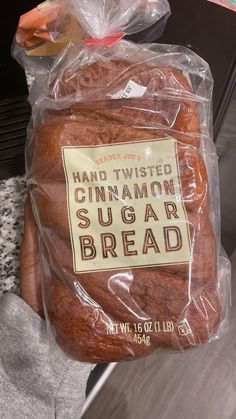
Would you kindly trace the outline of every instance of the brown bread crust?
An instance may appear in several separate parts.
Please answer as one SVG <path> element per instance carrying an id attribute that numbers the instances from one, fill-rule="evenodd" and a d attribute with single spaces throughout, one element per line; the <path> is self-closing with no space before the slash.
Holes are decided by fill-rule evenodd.
<path id="1" fill-rule="evenodd" d="M 159 347 L 186 348 L 200 344 L 212 338 L 220 320 L 221 310 L 217 295 L 216 244 L 209 213 L 208 182 L 206 168 L 199 149 L 200 139 L 200 125 L 197 106 L 190 84 L 180 70 L 169 67 L 156 67 L 146 64 L 132 64 L 126 61 L 107 60 L 65 72 L 52 89 L 53 95 L 57 98 L 74 95 L 75 101 L 70 109 L 54 112 L 46 112 L 41 125 L 37 129 L 34 140 L 34 150 L 29 167 L 29 184 L 35 214 L 47 253 L 50 273 L 45 290 L 46 306 L 57 342 L 67 354 L 78 360 L 93 362 L 110 362 L 147 355 Z M 74 274 L 67 210 L 66 187 L 61 150 L 64 146 L 98 145 L 159 139 L 171 136 L 177 140 L 177 152 L 182 190 L 182 197 L 188 217 L 192 256 L 191 263 L 138 269 L 78 274 Z M 139 99 L 113 99 L 118 92 L 124 89 L 130 79 L 136 83 L 147 87 L 146 93 Z M 147 321 L 152 325 L 160 322 L 160 330 L 153 330 L 149 333 L 150 341 L 137 343 L 137 324 L 143 330 Z M 129 331 L 123 332 L 118 328 L 117 333 L 108 333 L 106 328 L 129 322 Z M 164 330 L 168 323 L 172 325 L 172 330 Z"/>
<path id="2" fill-rule="evenodd" d="M 119 310 L 114 307 L 111 315 L 109 303 L 106 307 L 106 301 L 110 299 L 109 293 L 103 296 L 103 307 L 97 304 L 93 305 L 83 295 L 84 289 L 80 287 L 73 290 L 54 279 L 49 282 L 47 293 L 47 302 L 49 318 L 52 324 L 56 340 L 65 352 L 74 358 L 89 362 L 111 362 L 124 359 L 130 359 L 148 354 L 160 347 L 186 348 L 204 343 L 213 333 L 219 321 L 220 315 L 220 308 L 218 299 L 211 288 L 200 288 L 192 285 L 190 290 L 186 281 L 172 274 L 160 275 L 157 270 L 151 272 L 141 271 L 131 286 L 128 301 L 130 305 L 130 310 Z M 141 327 L 144 331 L 144 323 L 152 328 L 152 333 L 146 333 L 150 338 L 150 346 L 134 343 L 135 332 L 134 327 Z M 121 333 L 107 334 L 108 326 L 118 325 L 118 331 L 122 322 L 129 323 L 129 333 Z M 131 299 L 139 308 L 140 316 L 132 314 Z M 187 324 L 189 331 L 186 336 L 180 336 L 182 326 Z M 174 328 L 171 333 L 162 329 L 167 327 L 167 322 L 172 322 Z M 155 322 L 158 322 L 161 332 L 155 332 Z M 118 292 L 115 299 L 122 297 Z"/>

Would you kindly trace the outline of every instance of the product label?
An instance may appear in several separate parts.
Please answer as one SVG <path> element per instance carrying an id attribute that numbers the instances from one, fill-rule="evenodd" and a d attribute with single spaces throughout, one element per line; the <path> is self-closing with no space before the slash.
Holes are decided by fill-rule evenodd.
<path id="1" fill-rule="evenodd" d="M 190 247 L 188 223 L 185 209 L 182 200 L 181 182 L 180 182 L 176 141 L 171 138 L 160 139 L 85 147 L 62 147 L 62 154 L 67 186 L 67 200 L 71 239 L 73 254 L 73 266 L 76 273 L 99 271 L 127 268 L 138 268 L 152 266 L 186 263 L 190 261 Z"/>
<path id="2" fill-rule="evenodd" d="M 129 80 L 129 81 L 124 89 L 113 95 L 112 96 L 113 99 L 120 99 L 137 98 L 142 97 L 145 93 L 147 89 L 147 87 L 140 85 L 135 82 L 131 80 Z"/>
<path id="3" fill-rule="evenodd" d="M 143 344 L 147 346 L 150 346 L 151 335 L 154 333 L 157 334 L 170 334 L 174 333 L 178 336 L 187 336 L 192 334 L 192 331 L 186 319 L 180 323 L 175 323 L 171 320 L 163 320 L 161 321 L 146 321 L 142 323 L 128 323 L 130 322 L 122 323 L 113 323 L 112 325 L 108 324 L 106 326 L 106 331 L 107 335 L 112 335 L 132 333 L 134 342 L 139 344 Z"/>

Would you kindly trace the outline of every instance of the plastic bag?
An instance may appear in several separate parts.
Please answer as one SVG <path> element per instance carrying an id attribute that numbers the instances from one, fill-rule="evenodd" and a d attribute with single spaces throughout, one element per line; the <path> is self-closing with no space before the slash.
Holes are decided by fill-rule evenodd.
<path id="1" fill-rule="evenodd" d="M 37 73 L 37 77 L 44 75 L 47 77 L 48 71 L 50 70 L 53 60 L 63 49 L 69 42 L 74 41 L 80 43 L 86 34 L 82 29 L 78 22 L 70 12 L 67 1 L 53 0 L 47 0 L 38 5 L 34 8 L 20 17 L 15 37 L 12 48 L 12 55 L 24 68 L 26 73 L 28 85 L 31 89 L 32 81 Z"/>
<path id="2" fill-rule="evenodd" d="M 12 53 L 14 57 L 25 69 L 29 73 L 33 76 L 35 73 L 46 74 L 52 63 L 52 59 L 58 55 L 69 42 L 80 44 L 86 35 L 85 29 L 81 27 L 77 16 L 78 2 L 74 1 L 74 9 L 70 0 L 47 0 L 38 5 L 34 8 L 20 17 L 15 38 L 13 44 Z M 170 14 L 169 6 L 166 0 L 150 1 L 130 1 L 121 5 L 125 11 L 121 19 L 118 6 L 120 2 L 114 2 L 108 1 L 100 3 L 98 10 L 101 10 L 100 16 L 95 18 L 98 27 L 103 14 L 112 7 L 112 15 L 110 10 L 109 17 L 104 14 L 103 21 L 105 26 L 105 21 L 111 19 L 113 23 L 113 27 L 122 24 L 124 29 L 125 21 L 128 23 L 126 33 L 131 40 L 135 39 L 136 42 L 151 42 L 161 36 L 163 32 L 165 24 Z M 91 2 L 87 2 L 87 15 L 96 9 L 98 3 Z M 127 21 L 131 15 L 132 22 Z M 81 7 L 86 5 L 81 2 Z M 112 23 L 109 29 L 112 30 Z M 137 30 L 139 32 L 137 40 Z"/>
<path id="3" fill-rule="evenodd" d="M 183 47 L 167 45 L 138 45 L 119 39 L 121 32 L 140 30 L 148 22 L 146 8 L 152 7 L 151 19 L 163 2 L 104 1 L 95 2 L 73 1 L 77 16 L 90 35 L 100 38 L 80 47 L 70 44 L 54 63 L 48 78 L 40 82 L 37 92 L 33 89 L 30 97 L 33 112 L 26 150 L 28 187 L 39 231 L 44 304 L 50 332 L 57 345 L 69 356 L 75 359 L 97 363 L 132 359 L 149 354 L 161 347 L 183 350 L 219 338 L 227 329 L 229 298 L 230 265 L 220 248 L 219 187 L 216 151 L 211 138 L 211 103 L 213 82 L 209 67 L 199 56 Z"/>
<path id="4" fill-rule="evenodd" d="M 71 0 L 73 13 L 86 31 L 92 38 L 97 39 L 103 38 L 120 32 L 123 32 L 128 35 L 139 32 L 145 29 L 160 20 L 163 16 L 169 12 L 169 3 L 165 0 L 98 0 L 95 2 L 92 0 Z"/>

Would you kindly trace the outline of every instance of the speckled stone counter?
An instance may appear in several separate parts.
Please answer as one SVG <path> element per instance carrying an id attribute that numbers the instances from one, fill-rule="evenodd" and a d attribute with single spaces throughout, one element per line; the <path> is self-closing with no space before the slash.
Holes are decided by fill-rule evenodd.
<path id="1" fill-rule="evenodd" d="M 23 216 L 24 204 L 26 193 L 26 183 L 24 177 L 16 177 L 4 181 L 0 181 L 0 296 L 7 291 L 18 293 L 19 291 L 19 252 L 23 229 Z"/>

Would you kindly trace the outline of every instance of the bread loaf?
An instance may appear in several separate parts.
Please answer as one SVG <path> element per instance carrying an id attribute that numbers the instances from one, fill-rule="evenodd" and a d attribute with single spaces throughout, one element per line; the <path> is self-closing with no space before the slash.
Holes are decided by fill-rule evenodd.
<path id="1" fill-rule="evenodd" d="M 31 198 L 44 245 L 48 264 L 45 292 L 46 305 L 57 343 L 67 354 L 76 359 L 92 362 L 107 362 L 134 358 L 148 354 L 160 347 L 185 348 L 197 345 L 211 339 L 220 321 L 221 309 L 217 294 L 217 277 L 216 244 L 210 216 L 211 208 L 207 173 L 200 147 L 200 121 L 197 105 L 190 83 L 181 71 L 169 66 L 156 66 L 146 63 L 138 64 L 115 59 L 95 62 L 82 67 L 66 70 L 51 88 L 53 96 L 60 98 L 70 95 L 75 97 L 75 101 L 68 109 L 46 112 L 35 136 L 34 151 L 29 169 Z M 117 218 L 118 211 L 129 208 L 129 219 L 126 218 L 126 233 L 121 230 L 127 266 L 119 266 L 120 254 L 116 254 L 117 248 L 108 240 L 120 240 L 114 227 L 103 224 L 106 237 L 96 229 L 95 218 L 97 204 L 91 193 L 85 196 L 86 187 L 93 185 L 91 178 L 84 181 L 78 178 L 83 160 L 77 159 L 77 172 L 73 172 L 75 186 L 79 179 L 76 210 L 77 220 L 76 233 L 73 227 L 70 185 L 63 149 L 83 147 L 95 153 L 105 146 L 115 169 L 121 170 L 119 153 L 113 147 L 130 145 L 128 159 L 141 159 L 139 149 L 148 145 L 145 153 L 152 152 L 153 140 L 157 151 L 166 145 L 166 139 L 175 148 L 172 157 L 176 162 L 176 174 L 173 183 L 180 185 L 173 193 L 170 182 L 162 185 L 157 176 L 165 169 L 167 174 L 172 164 L 160 158 L 161 163 L 148 171 L 139 165 L 132 168 L 142 176 L 154 176 L 155 190 L 155 207 L 149 205 L 145 187 L 139 192 L 142 202 L 129 198 L 132 181 L 126 178 L 126 199 L 114 195 L 109 201 L 101 203 L 103 210 Z M 74 242 L 91 223 L 95 239 L 102 239 L 103 261 L 78 263 Z M 166 254 L 169 259 L 162 260 L 157 258 L 161 254 L 159 236 L 152 237 L 150 229 L 144 227 L 151 219 L 163 226 Z M 124 98 L 121 93 L 126 90 L 130 80 L 145 91 L 141 97 Z M 173 235 L 184 230 L 187 238 L 173 247 Z M 188 261 L 179 259 L 177 253 L 185 246 L 190 251 Z M 163 223 L 163 212 L 158 213 L 160 205 L 165 205 L 168 227 Z M 144 200 L 146 204 L 145 219 L 137 218 Z M 94 209 L 89 221 L 84 202 Z M 144 242 L 142 255 L 135 250 L 140 242 Z M 135 217 L 140 227 L 134 232 L 132 227 Z M 98 251 L 90 237 L 90 250 Z M 86 260 L 88 247 L 80 248 Z M 103 185 L 100 178 L 94 185 Z M 153 263 L 148 262 L 148 253 Z M 130 255 L 132 263 L 127 262 Z"/>

